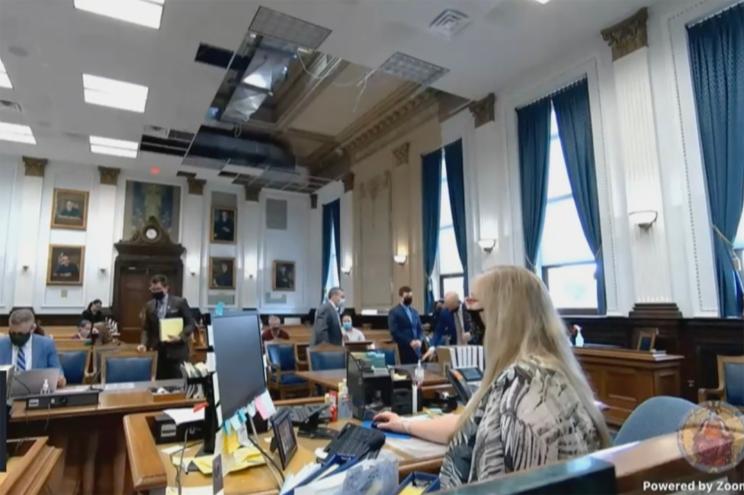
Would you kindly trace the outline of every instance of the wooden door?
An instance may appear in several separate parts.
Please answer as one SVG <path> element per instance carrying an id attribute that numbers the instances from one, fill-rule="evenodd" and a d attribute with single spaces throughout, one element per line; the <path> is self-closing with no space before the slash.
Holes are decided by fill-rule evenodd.
<path id="1" fill-rule="evenodd" d="M 119 328 L 122 334 L 122 340 L 129 342 L 139 342 L 139 336 L 142 328 L 142 324 L 140 320 L 140 312 L 149 299 L 149 277 L 146 269 L 132 266 L 124 269 L 120 275 L 118 293 L 120 296 L 119 313 Z"/>

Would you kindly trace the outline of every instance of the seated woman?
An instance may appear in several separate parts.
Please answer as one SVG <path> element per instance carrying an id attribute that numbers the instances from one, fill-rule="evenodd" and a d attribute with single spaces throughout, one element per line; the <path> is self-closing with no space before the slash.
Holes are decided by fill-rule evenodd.
<path id="1" fill-rule="evenodd" d="M 82 314 L 82 319 L 87 320 L 94 324 L 105 321 L 105 317 L 102 310 L 102 301 L 99 299 L 95 299 L 89 303 L 87 308 Z"/>
<path id="2" fill-rule="evenodd" d="M 486 367 L 481 385 L 461 415 L 447 415 L 429 420 L 409 421 L 389 412 L 379 414 L 375 419 L 380 429 L 406 433 L 431 441 L 449 445 L 440 473 L 442 488 L 447 489 L 517 471 L 580 456 L 610 445 L 609 436 L 603 417 L 594 404 L 592 392 L 572 352 L 563 322 L 556 311 L 542 282 L 531 272 L 519 267 L 500 267 L 478 278 L 475 284 L 474 297 L 482 305 L 485 325 L 484 345 L 486 354 Z"/>
<path id="3" fill-rule="evenodd" d="M 85 340 L 90 339 L 93 332 L 93 325 L 89 320 L 81 319 L 77 326 L 77 333 L 72 336 L 72 338 L 77 339 Z"/>

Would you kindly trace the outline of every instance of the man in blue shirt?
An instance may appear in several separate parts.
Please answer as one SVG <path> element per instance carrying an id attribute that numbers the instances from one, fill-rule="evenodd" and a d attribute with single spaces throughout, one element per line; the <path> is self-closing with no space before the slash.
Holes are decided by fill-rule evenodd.
<path id="1" fill-rule="evenodd" d="M 410 287 L 404 286 L 399 289 L 400 304 L 391 309 L 388 316 L 388 324 L 391 335 L 394 341 L 398 344 L 401 363 L 406 364 L 417 363 L 421 356 L 422 344 L 424 337 L 420 318 L 418 312 L 412 307 L 413 297 L 412 291 Z"/>

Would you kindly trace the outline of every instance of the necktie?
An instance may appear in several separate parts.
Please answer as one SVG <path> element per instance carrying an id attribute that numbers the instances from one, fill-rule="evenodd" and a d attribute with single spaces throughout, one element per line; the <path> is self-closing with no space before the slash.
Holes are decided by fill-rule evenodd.
<path id="1" fill-rule="evenodd" d="M 18 371 L 25 371 L 26 369 L 25 353 L 23 347 L 18 347 L 16 367 Z"/>

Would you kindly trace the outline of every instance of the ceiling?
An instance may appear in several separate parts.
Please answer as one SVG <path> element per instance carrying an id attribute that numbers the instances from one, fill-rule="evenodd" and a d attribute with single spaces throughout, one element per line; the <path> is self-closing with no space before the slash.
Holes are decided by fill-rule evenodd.
<path id="1" fill-rule="evenodd" d="M 15 88 L 0 88 L 0 99 L 20 103 L 22 113 L 0 109 L 0 121 L 30 124 L 36 138 L 37 146 L 0 141 L 0 153 L 18 154 L 87 164 L 146 170 L 157 164 L 164 176 L 187 170 L 209 180 L 234 181 L 234 175 L 219 177 L 220 167 L 206 168 L 182 165 L 183 157 L 142 151 L 135 160 L 90 153 L 88 134 L 139 142 L 146 125 L 197 133 L 226 76 L 225 69 L 194 61 L 201 42 L 232 51 L 241 46 L 258 7 L 262 5 L 330 29 L 331 34 L 308 60 L 309 64 L 325 62 L 324 78 L 311 77 L 295 63 L 272 100 L 270 116 L 263 119 L 263 108 L 242 128 L 247 132 L 262 133 L 285 145 L 310 174 L 324 175 L 318 165 L 378 119 L 421 92 L 416 84 L 369 69 L 378 67 L 397 50 L 447 68 L 449 72 L 433 84 L 435 89 L 465 98 L 461 101 L 481 98 L 528 70 L 597 35 L 599 30 L 626 17 L 652 0 L 553 0 L 545 6 L 531 0 L 166 0 L 160 30 L 150 29 L 73 9 L 73 0 L 0 0 L 0 55 Z M 82 72 L 149 86 L 149 94 L 144 114 L 87 104 L 83 102 Z M 469 26 L 449 40 L 436 37 L 427 29 L 432 20 L 445 8 L 455 8 L 471 18 Z"/>

